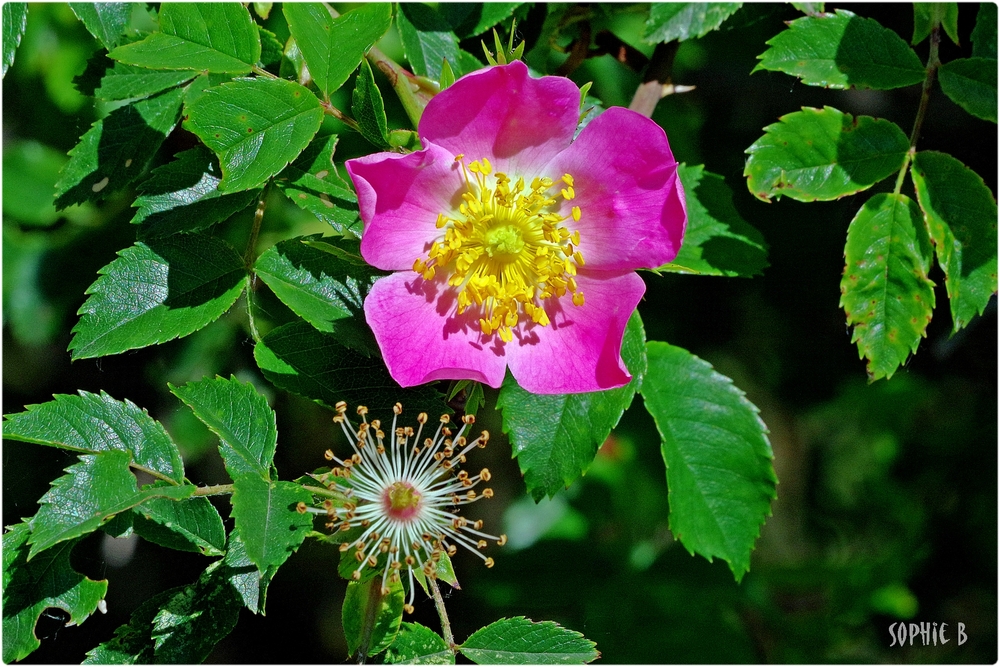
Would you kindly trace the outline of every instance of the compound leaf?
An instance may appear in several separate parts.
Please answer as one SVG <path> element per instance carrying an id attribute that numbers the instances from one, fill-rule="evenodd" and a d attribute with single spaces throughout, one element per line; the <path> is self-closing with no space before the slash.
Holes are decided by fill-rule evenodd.
<path id="1" fill-rule="evenodd" d="M 394 641 L 389 647 L 385 657 L 386 664 L 455 664 L 455 656 L 450 650 L 442 637 L 430 629 L 418 623 L 402 622 Z"/>
<path id="2" fill-rule="evenodd" d="M 170 386 L 171 392 L 192 409 L 194 413 L 220 440 L 220 451 L 231 479 L 250 474 L 269 481 L 277 439 L 276 418 L 266 399 L 249 383 L 243 383 L 234 378 L 207 378 L 178 387 Z"/>
<path id="3" fill-rule="evenodd" d="M 865 116 L 854 118 L 831 107 L 822 109 L 808 108 L 781 117 L 777 123 L 765 127 L 765 134 L 746 150 L 749 155 L 744 173 L 751 193 L 765 202 L 773 196 L 788 196 L 799 201 L 832 200 L 864 190 L 899 170 L 909 147 L 909 140 L 899 127 L 892 122 Z"/>
<path id="4" fill-rule="evenodd" d="M 955 332 L 965 327 L 976 314 L 981 314 L 997 289 L 997 204 L 992 194 L 981 178 L 956 159 L 946 154 L 932 151 L 923 151 L 916 154 L 911 172 L 919 204 L 934 244 L 938 262 L 945 274 L 945 280 Z"/>
<path id="5" fill-rule="evenodd" d="M 2 657 L 5 664 L 21 660 L 39 647 L 40 643 L 33 630 L 41 614 L 48 608 L 56 607 L 68 611 L 72 623 L 79 624 L 85 621 L 99 606 L 107 591 L 107 580 L 95 581 L 75 571 L 71 565 L 70 556 L 76 540 L 63 543 L 28 562 L 28 541 L 31 529 L 26 522 L 11 527 L 4 533 L 2 553 L 3 567 L 3 590 Z"/>
<path id="6" fill-rule="evenodd" d="M 77 452 L 94 454 L 110 451 L 128 452 L 133 467 L 182 483 L 184 479 L 184 470 L 180 452 L 162 425 L 130 401 L 118 401 L 102 391 L 99 395 L 79 390 L 79 395 L 54 395 L 51 402 L 27 406 L 24 412 L 6 416 L 3 426 L 3 438 L 57 447 Z"/>
<path id="7" fill-rule="evenodd" d="M 137 490 L 135 477 L 129 469 L 130 453 L 121 451 L 106 451 L 98 454 L 80 455 L 80 462 L 65 469 L 68 474 L 55 480 L 51 489 L 39 500 L 40 508 L 30 522 L 32 533 L 28 540 L 31 547 L 29 559 L 59 542 L 75 538 L 93 531 L 117 514 L 132 508 L 149 498 L 160 496 L 180 499 L 189 496 L 196 488 L 192 485 L 149 485 Z"/>
<path id="8" fill-rule="evenodd" d="M 282 8 L 291 33 L 307 64 L 311 77 L 326 99 L 346 82 L 351 73 L 358 67 L 367 52 L 387 31 L 391 25 L 392 7 L 387 3 L 370 3 L 351 10 L 335 19 L 322 3 L 286 3 Z"/>
<path id="9" fill-rule="evenodd" d="M 949 98 L 972 115 L 997 124 L 997 60 L 981 58 L 955 59 L 941 66 L 938 78 L 942 89 Z"/>
<path id="10" fill-rule="evenodd" d="M 299 237 L 282 241 L 266 251 L 258 258 L 255 268 L 257 274 L 288 307 L 319 330 L 327 332 L 334 332 L 334 322 L 340 319 L 363 316 L 363 302 L 374 281 L 382 274 L 366 264 L 352 262 L 332 252 L 346 248 L 345 252 L 359 252 L 356 244 L 352 247 L 334 238 L 324 239 L 317 236 Z"/>
<path id="11" fill-rule="evenodd" d="M 27 3 L 19 2 L 5 2 L 2 7 L 2 43 L 2 76 L 5 76 L 6 72 L 13 63 L 17 48 L 26 29 L 28 8 Z"/>
<path id="12" fill-rule="evenodd" d="M 81 20 L 86 28 L 106 49 L 110 50 L 117 46 L 129 24 L 134 3 L 124 2 L 102 2 L 98 3 L 68 3 L 75 15 Z"/>
<path id="13" fill-rule="evenodd" d="M 232 499 L 233 517 L 249 558 L 259 570 L 264 571 L 273 566 L 279 566 L 300 546 L 312 524 L 312 514 L 298 512 L 296 507 L 299 502 L 310 503 L 312 499 L 311 494 L 298 484 L 282 481 L 272 482 L 252 473 L 235 478 Z"/>
<path id="14" fill-rule="evenodd" d="M 322 124 L 323 110 L 318 100 L 309 90 L 295 82 L 279 79 L 255 78 L 242 79 L 207 89 L 204 94 L 187 107 L 188 115 L 183 127 L 194 133 L 219 156 L 223 177 L 217 188 L 221 192 L 231 192 L 259 187 L 280 171 L 308 145 Z"/>
<path id="15" fill-rule="evenodd" d="M 868 359 L 868 374 L 871 379 L 889 378 L 917 347 L 921 337 L 925 336 L 935 302 L 933 284 L 927 276 L 932 260 L 932 252 L 917 204 L 903 195 L 877 194 L 865 204 L 849 225 L 845 251 L 846 266 L 841 283 L 841 304 L 847 315 L 847 323 L 854 326 L 852 341 L 858 344 L 860 356 Z"/>
<path id="16" fill-rule="evenodd" d="M 166 137 L 178 122 L 184 93 L 183 89 L 175 89 L 117 108 L 106 117 L 94 123 L 70 152 L 70 160 L 64 168 L 61 179 L 56 185 L 56 208 L 62 209 L 68 206 L 102 198 L 108 194 L 122 189 L 135 180 L 145 169 Z"/>
<path id="17" fill-rule="evenodd" d="M 701 37 L 716 29 L 741 7 L 743 3 L 703 3 L 699 2 L 681 3 L 669 2 L 671 3 L 654 3 L 651 7 L 649 17 L 645 24 L 644 40 L 651 43 L 668 42 L 674 40 L 683 41 L 688 39 Z"/>
<path id="18" fill-rule="evenodd" d="M 221 179 L 220 169 L 216 157 L 206 148 L 200 146 L 178 154 L 175 160 L 154 170 L 149 178 L 139 186 L 139 195 L 133 205 L 138 209 L 131 222 L 142 225 L 140 234 L 144 239 L 181 232 L 198 231 L 222 221 L 253 204 L 257 199 L 260 190 L 249 190 L 226 194 L 217 190 Z"/>
<path id="19" fill-rule="evenodd" d="M 346 232 L 360 238 L 362 224 L 360 220 L 357 199 L 350 185 L 340 177 L 332 161 L 338 139 L 336 135 L 320 135 L 315 137 L 308 147 L 275 178 L 275 184 L 286 196 L 302 209 L 314 214 L 318 219 L 330 225 L 339 232 Z"/>
<path id="20" fill-rule="evenodd" d="M 473 633 L 460 648 L 462 655 L 479 664 L 579 664 L 592 662 L 600 656 L 595 644 L 579 633 L 562 627 L 551 621 L 534 622 L 521 616 L 501 619 Z"/>
<path id="21" fill-rule="evenodd" d="M 661 450 L 666 466 L 671 531 L 691 553 L 698 553 L 710 560 L 715 556 L 726 560 L 737 581 L 748 571 L 751 552 L 761 526 L 769 514 L 777 481 L 772 465 L 773 456 L 765 425 L 758 415 L 758 410 L 729 379 L 715 371 L 711 365 L 681 348 L 657 341 L 647 343 L 648 364 L 647 379 L 641 390 L 647 410 L 653 417 L 662 440 Z"/>
<path id="22" fill-rule="evenodd" d="M 210 556 L 220 556 L 224 554 L 226 541 L 225 529 L 220 514 L 206 497 L 194 497 L 177 501 L 160 498 L 154 498 L 144 502 L 133 510 L 134 516 L 132 525 L 135 532 L 145 539 L 165 547 L 185 551 L 198 552 Z"/>
<path id="23" fill-rule="evenodd" d="M 73 360 L 118 353 L 188 335 L 215 320 L 229 309 L 243 291 L 246 271 L 242 258 L 224 240 L 199 234 L 185 234 L 141 242 L 118 253 L 119 257 L 98 272 L 102 275 L 86 292 L 90 296 L 77 313 L 82 317 L 73 330 L 74 336 L 69 346 Z"/>
<path id="24" fill-rule="evenodd" d="M 912 85 L 923 81 L 926 72 L 915 52 L 893 31 L 882 26 L 875 19 L 863 18 L 845 10 L 837 10 L 836 14 L 803 17 L 790 22 L 789 27 L 767 42 L 770 48 L 759 56 L 760 61 L 753 71 L 762 70 L 781 71 L 800 78 L 806 84 L 840 89 L 853 88 L 889 89 Z"/>
<path id="25" fill-rule="evenodd" d="M 261 57 L 261 45 L 257 29 L 247 9 L 239 3 L 220 2 L 216 3 L 163 3 L 159 13 L 160 32 L 154 33 L 143 40 L 116 48 L 109 53 L 110 57 L 125 63 L 155 69 L 181 69 L 236 74 L 248 74 Z"/>
<path id="26" fill-rule="evenodd" d="M 339 325 L 333 334 L 319 331 L 307 322 L 294 322 L 271 330 L 255 347 L 254 356 L 265 377 L 279 388 L 299 394 L 332 408 L 341 399 L 351 405 L 365 405 L 373 412 L 388 413 L 397 401 L 430 414 L 448 412 L 441 393 L 426 385 L 407 389 L 403 389 L 392 379 L 381 360 L 344 346 L 346 337 Z M 356 332 L 348 329 L 347 333 L 359 348 L 368 343 L 366 331 Z M 353 320 L 340 320 L 337 325 Z"/>
<path id="27" fill-rule="evenodd" d="M 639 314 L 635 311 L 627 324 L 622 345 L 622 357 L 633 378 L 629 384 L 621 388 L 589 393 L 553 395 L 535 395 L 524 390 L 509 376 L 505 379 L 497 399 L 497 408 L 503 411 L 503 431 L 509 434 L 513 455 L 517 457 L 528 491 L 537 502 L 546 496 L 553 496 L 581 476 L 586 470 L 642 384 L 646 370 L 645 335 Z"/>
<path id="28" fill-rule="evenodd" d="M 768 265 L 766 244 L 762 235 L 738 215 L 732 203 L 732 192 L 721 176 L 705 171 L 701 165 L 691 166 L 681 164 L 677 170 L 686 194 L 688 222 L 681 248 L 674 260 L 658 269 L 660 271 L 706 275 L 750 277 L 761 273 Z"/>

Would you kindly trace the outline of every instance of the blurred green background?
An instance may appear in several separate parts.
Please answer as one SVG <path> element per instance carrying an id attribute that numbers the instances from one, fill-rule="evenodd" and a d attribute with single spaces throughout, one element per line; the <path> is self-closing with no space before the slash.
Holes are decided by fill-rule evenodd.
<path id="1" fill-rule="evenodd" d="M 847 223 L 870 193 L 829 203 L 759 202 L 748 193 L 742 178 L 744 151 L 777 117 L 805 106 L 833 105 L 842 111 L 888 118 L 909 132 L 919 100 L 919 86 L 892 91 L 834 91 L 810 88 L 783 74 L 751 71 L 766 42 L 800 13 L 790 5 L 748 4 L 714 33 L 679 46 L 672 81 L 697 88 L 661 100 L 653 118 L 665 128 L 677 159 L 722 175 L 733 191 L 735 208 L 768 240 L 770 267 L 755 280 L 644 274 L 649 292 L 640 307 L 648 338 L 686 347 L 732 378 L 758 407 L 771 431 L 780 495 L 755 550 L 750 573 L 737 585 L 725 563 L 690 556 L 668 531 L 668 500 L 658 436 L 638 397 L 586 476 L 556 498 L 536 505 L 527 498 L 507 441 L 499 436 L 474 461 L 491 467 L 496 498 L 476 508 L 490 529 L 506 530 L 511 539 L 488 571 L 473 557 L 455 559 L 462 588 L 446 599 L 457 640 L 503 615 L 556 621 L 594 640 L 607 663 L 858 662 L 993 662 L 997 661 L 997 300 L 965 330 L 952 336 L 942 273 L 935 268 L 938 309 L 916 356 L 890 380 L 868 385 L 838 301 Z M 130 399 L 162 421 L 183 450 L 190 479 L 202 484 L 227 481 L 212 437 L 165 387 L 219 373 L 255 382 L 278 413 L 279 443 L 276 465 L 285 479 L 319 466 L 334 437 L 328 410 L 274 389 L 257 372 L 242 308 L 186 339 L 112 357 L 70 363 L 66 349 L 77 310 L 98 269 L 135 241 L 129 191 L 102 204 L 55 212 L 52 191 L 66 153 L 103 110 L 70 84 L 98 46 L 65 4 L 31 4 L 23 42 L 3 82 L 3 413 L 81 389 Z M 336 576 L 336 550 L 309 542 L 282 568 L 270 588 L 265 618 L 244 609 L 237 629 L 218 645 L 208 662 L 342 662 L 348 657 L 339 618 L 345 583 Z M 114 540 L 98 531 L 73 553 L 78 570 L 109 580 L 108 613 L 67 629 L 56 609 L 38 625 L 42 646 L 25 663 L 77 663 L 154 592 L 193 581 L 208 562 L 199 555 L 169 551 L 138 539 Z M 648 5 L 537 5 L 520 7 L 517 37 L 527 41 L 527 62 L 539 71 L 552 74 L 567 57 L 549 48 L 545 18 L 564 9 L 580 15 L 558 38 L 564 48 L 586 24 L 595 36 L 605 29 L 649 56 L 640 36 Z M 918 148 L 945 150 L 979 173 L 995 193 L 997 181 L 997 125 L 972 118 L 935 90 Z M 34 515 L 37 500 L 75 456 L 55 449 L 3 442 L 3 524 Z M 569 75 L 608 105 L 627 105 L 642 76 L 606 54 L 588 59 Z M 962 622 L 969 640 L 963 645 L 890 647 L 889 625 L 899 620 L 948 623 L 953 640 Z M 259 248 L 292 235 L 330 230 L 280 197 L 271 197 Z M 878 20 L 908 40 L 913 31 L 911 4 L 849 4 L 851 11 Z M 959 46 L 943 41 L 942 60 L 968 56 L 977 5 L 960 5 Z M 245 245 L 250 213 L 225 222 L 217 232 Z M 340 160 L 372 150 L 363 139 L 344 133 L 336 157 Z M 160 150 L 159 163 L 192 144 L 190 136 L 178 128 Z M 264 289 L 258 294 L 273 324 L 290 315 Z M 489 393 L 478 423 L 499 435 L 499 420 Z M 437 629 L 433 604 L 424 598 L 412 619 Z M 405 127 L 405 115 L 384 86 L 391 127 Z M 289 33 L 277 9 L 264 24 L 281 38 Z M 394 28 L 379 47 L 403 60 Z M 462 47 L 482 57 L 478 39 L 469 39 Z M 925 60 L 927 41 L 916 51 Z"/>

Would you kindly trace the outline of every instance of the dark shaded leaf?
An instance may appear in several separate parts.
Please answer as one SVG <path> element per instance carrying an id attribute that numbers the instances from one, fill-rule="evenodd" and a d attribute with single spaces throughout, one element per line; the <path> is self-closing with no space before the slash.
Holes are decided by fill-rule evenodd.
<path id="1" fill-rule="evenodd" d="M 402 3 L 397 5 L 398 9 L 396 18 L 397 26 L 402 42 L 405 56 L 415 74 L 437 81 L 441 78 L 442 64 L 446 59 L 454 72 L 464 71 L 460 62 L 458 38 L 452 31 L 452 26 L 434 9 L 422 3 Z"/>
<path id="2" fill-rule="evenodd" d="M 338 140 L 337 135 L 321 135 L 314 138 L 308 147 L 278 175 L 274 183 L 284 194 L 301 208 L 312 213 L 339 232 L 346 232 L 360 238 L 362 228 L 356 195 L 350 185 L 339 176 L 332 159 Z"/>
<path id="3" fill-rule="evenodd" d="M 967 59 L 956 59 L 944 64 L 939 70 L 939 79 L 942 90 L 947 94 L 949 98 L 972 115 L 997 124 L 997 59 L 969 58 Z"/>
<path id="4" fill-rule="evenodd" d="M 376 655 L 390 646 L 395 638 L 402 620 L 404 601 L 404 590 L 400 582 L 388 583 L 389 595 L 382 595 L 380 577 L 364 582 L 349 581 L 345 596 L 342 612 L 342 622 L 349 653 L 360 657 Z"/>
<path id="5" fill-rule="evenodd" d="M 373 73 L 367 60 L 362 60 L 352 97 L 352 111 L 358 123 L 362 135 L 370 142 L 378 148 L 384 150 L 389 148 L 385 110 L 381 93 L 375 83 Z"/>

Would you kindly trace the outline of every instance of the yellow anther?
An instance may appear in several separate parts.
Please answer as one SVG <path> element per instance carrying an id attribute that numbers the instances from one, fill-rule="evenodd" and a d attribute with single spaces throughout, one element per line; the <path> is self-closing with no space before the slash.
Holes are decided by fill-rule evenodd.
<path id="1" fill-rule="evenodd" d="M 574 178 L 569 174 L 567 173 L 563 175 L 561 180 L 568 186 L 573 187 L 574 185 Z"/>
<path id="2" fill-rule="evenodd" d="M 585 262 L 581 252 L 576 250 L 573 254 L 573 258 L 578 266 L 584 266 Z"/>
<path id="3" fill-rule="evenodd" d="M 561 192 L 562 195 L 565 200 L 572 200 L 575 196 L 574 188 L 570 185 L 569 187 L 562 189 Z"/>
<path id="4" fill-rule="evenodd" d="M 574 221 L 579 222 L 581 218 L 581 210 L 579 206 L 574 206 L 571 210 L 571 214 Z M 579 232 L 575 231 L 573 236 L 574 240 L 574 244 L 579 244 Z"/>
<path id="5" fill-rule="evenodd" d="M 578 291 L 573 294 L 572 300 L 575 306 L 583 306 L 585 301 L 583 291 Z"/>
<path id="6" fill-rule="evenodd" d="M 494 565 L 494 560 L 490 557 L 488 557 L 484 562 L 486 567 L 491 569 Z"/>

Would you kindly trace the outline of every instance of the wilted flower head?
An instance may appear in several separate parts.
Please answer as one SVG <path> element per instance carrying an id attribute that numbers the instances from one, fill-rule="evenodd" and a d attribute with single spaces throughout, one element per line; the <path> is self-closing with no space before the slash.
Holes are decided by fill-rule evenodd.
<path id="1" fill-rule="evenodd" d="M 366 568 L 382 567 L 382 594 L 388 594 L 388 583 L 401 581 L 401 572 L 406 573 L 409 593 L 405 609 L 412 614 L 414 594 L 413 570 L 419 567 L 426 576 L 436 579 L 436 565 L 444 553 L 453 556 L 460 545 L 483 559 L 487 567 L 493 567 L 493 560 L 479 552 L 492 540 L 503 546 L 508 538 L 482 532 L 483 522 L 469 520 L 457 514 L 457 508 L 493 496 L 492 489 L 474 490 L 477 485 L 490 479 L 489 470 L 484 468 L 475 476 L 458 469 L 471 449 L 486 446 L 490 434 L 484 430 L 471 442 L 465 437 L 466 429 L 475 422 L 473 415 L 465 415 L 457 432 L 452 432 L 449 415 L 442 415 L 431 437 L 424 437 L 423 430 L 428 421 L 427 413 L 417 415 L 417 429 L 397 424 L 403 407 L 397 402 L 388 441 L 379 420 L 367 421 L 367 408 L 360 406 L 357 411 L 361 418 L 357 428 L 345 417 L 347 405 L 340 401 L 334 421 L 340 424 L 353 449 L 351 456 L 341 459 L 328 450 L 325 457 L 338 465 L 322 478 L 330 488 L 342 491 L 348 500 L 340 508 L 328 500 L 323 510 L 300 506 L 300 510 L 327 514 L 330 528 L 346 531 L 359 526 L 362 534 L 352 541 L 341 544 L 340 549 L 345 554 L 353 549 L 357 565 L 352 577 L 358 581 Z"/>
<path id="2" fill-rule="evenodd" d="M 498 388 L 508 366 L 521 387 L 536 393 L 562 393 L 601 390 L 624 385 L 631 378 L 620 356 L 623 329 L 645 290 L 635 269 L 661 267 L 679 251 L 686 222 L 685 204 L 675 162 L 664 131 L 649 119 L 623 108 L 610 108 L 593 120 L 574 138 L 579 122 L 580 91 L 568 78 L 554 77 L 531 78 L 524 63 L 517 62 L 470 73 L 430 100 L 418 126 L 424 149 L 410 154 L 380 153 L 346 162 L 357 191 L 365 228 L 360 251 L 370 264 L 396 273 L 376 282 L 365 302 L 365 312 L 391 374 L 404 387 L 439 379 L 472 379 Z"/>

